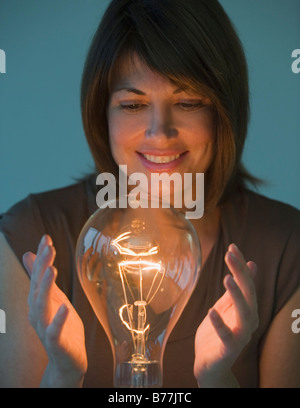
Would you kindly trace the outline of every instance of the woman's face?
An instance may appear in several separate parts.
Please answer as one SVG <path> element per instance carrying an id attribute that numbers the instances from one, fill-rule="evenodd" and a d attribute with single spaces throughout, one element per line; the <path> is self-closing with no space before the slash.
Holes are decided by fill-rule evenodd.
<path id="1" fill-rule="evenodd" d="M 142 172 L 149 178 L 153 172 L 181 173 L 182 178 L 184 173 L 205 173 L 210 165 L 213 156 L 214 130 L 213 117 L 210 100 L 187 89 L 180 89 L 166 78 L 151 70 L 137 58 L 133 60 L 129 58 L 121 63 L 114 77 L 108 108 L 108 120 L 110 143 L 113 158 L 118 165 L 127 165 L 127 174 L 129 175 L 135 172 Z"/>

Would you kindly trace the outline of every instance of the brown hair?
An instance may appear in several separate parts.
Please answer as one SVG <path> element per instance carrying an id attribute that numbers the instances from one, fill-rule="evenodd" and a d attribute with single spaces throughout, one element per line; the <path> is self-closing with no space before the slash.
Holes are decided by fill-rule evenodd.
<path id="1" fill-rule="evenodd" d="M 122 56 L 136 54 L 152 69 L 181 85 L 187 85 L 201 92 L 211 99 L 214 108 L 216 128 L 216 139 L 214 157 L 205 179 L 206 193 L 205 199 L 206 205 L 216 204 L 225 199 L 230 190 L 239 187 L 244 187 L 246 181 L 254 182 L 258 180 L 248 174 L 241 162 L 241 158 L 247 131 L 249 114 L 248 75 L 244 52 L 239 39 L 227 15 L 217 0 L 112 0 L 94 36 L 86 61 L 82 78 L 81 99 L 82 116 L 85 133 L 98 171 L 108 171 L 118 175 L 117 166 L 113 159 L 110 148 L 106 113 L 109 99 L 112 71 Z"/>

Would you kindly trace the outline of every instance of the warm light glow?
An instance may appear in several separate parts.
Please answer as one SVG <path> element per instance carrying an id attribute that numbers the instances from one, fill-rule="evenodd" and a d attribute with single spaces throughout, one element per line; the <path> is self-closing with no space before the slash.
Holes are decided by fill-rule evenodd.
<path id="1" fill-rule="evenodd" d="M 114 240 L 112 241 L 112 245 L 116 246 L 121 254 L 126 254 L 134 256 L 146 256 L 150 255 L 155 254 L 158 252 L 157 246 L 151 248 L 146 252 L 139 252 L 138 254 L 132 250 L 128 249 L 130 248 L 123 247 L 120 245 L 119 244 L 120 241 L 127 239 L 130 237 L 130 232 L 126 232 L 122 234 Z"/>
<path id="2" fill-rule="evenodd" d="M 143 331 L 134 329 L 124 320 L 123 315 L 123 310 L 125 307 L 132 306 L 130 305 L 124 304 L 119 310 L 119 315 L 121 320 L 128 329 L 129 330 L 137 334 L 143 334 L 150 328 L 150 324 L 148 324 L 146 328 Z"/>
<path id="3" fill-rule="evenodd" d="M 163 355 L 167 341 L 192 293 L 200 273 L 201 253 L 198 237 L 191 223 L 181 213 L 169 208 L 119 208 L 117 201 L 114 206 L 99 210 L 87 221 L 79 236 L 76 251 L 76 259 L 80 283 L 99 321 L 103 327 L 110 342 L 114 360 L 114 387 L 161 387 L 163 374 Z"/>
<path id="4" fill-rule="evenodd" d="M 145 349 L 145 343 L 147 339 L 147 333 L 150 329 L 150 323 L 145 326 L 147 322 L 147 307 L 156 295 L 160 287 L 165 274 L 165 270 L 159 262 L 148 261 L 142 259 L 158 253 L 158 246 L 150 247 L 150 243 L 146 243 L 142 246 L 134 246 L 135 251 L 125 246 L 120 245 L 121 240 L 127 242 L 130 237 L 130 231 L 120 234 L 116 239 L 112 241 L 112 246 L 116 247 L 121 255 L 126 255 L 133 258 L 128 261 L 122 261 L 118 263 L 119 272 L 122 285 L 125 304 L 120 307 L 119 311 L 119 315 L 122 322 L 131 333 L 134 346 L 134 352 L 132 355 L 132 361 L 136 361 L 137 355 L 140 361 L 146 362 Z M 129 273 L 139 280 L 137 283 L 138 291 L 137 299 L 135 299 L 128 278 Z M 154 271 L 151 284 L 149 289 L 145 288 L 143 284 L 143 278 L 147 271 L 149 276 L 149 271 Z M 128 290 L 134 303 L 130 304 L 128 300 L 127 292 Z M 123 316 L 123 311 L 126 307 L 128 320 L 127 322 Z M 134 305 L 137 309 L 137 319 L 133 318 L 134 309 Z M 137 328 L 134 327 L 134 321 L 137 321 Z"/>

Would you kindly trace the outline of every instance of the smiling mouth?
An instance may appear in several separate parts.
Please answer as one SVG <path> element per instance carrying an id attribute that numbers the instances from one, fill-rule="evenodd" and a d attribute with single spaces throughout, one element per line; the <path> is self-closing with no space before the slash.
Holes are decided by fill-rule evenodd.
<path id="1" fill-rule="evenodd" d="M 152 155 L 143 154 L 144 159 L 145 158 L 149 161 L 153 163 L 162 164 L 169 163 L 179 158 L 180 156 L 180 154 L 166 156 L 162 156 Z"/>

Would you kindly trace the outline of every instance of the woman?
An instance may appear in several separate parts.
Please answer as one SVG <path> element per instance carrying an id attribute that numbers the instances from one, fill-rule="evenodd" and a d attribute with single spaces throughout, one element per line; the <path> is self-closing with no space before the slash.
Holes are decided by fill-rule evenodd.
<path id="1" fill-rule="evenodd" d="M 113 0 L 108 8 L 96 33 L 88 55 L 82 81 L 82 114 L 85 131 L 98 172 L 111 172 L 117 176 L 119 164 L 127 164 L 129 174 L 139 171 L 150 177 L 152 172 L 205 173 L 205 215 L 193 223 L 201 243 L 203 255 L 203 268 L 199 282 L 166 347 L 164 363 L 164 387 L 260 387 L 299 386 L 299 342 L 290 327 L 290 313 L 300 305 L 299 278 L 300 261 L 297 247 L 300 237 L 300 216 L 298 211 L 286 205 L 266 199 L 246 189 L 246 181 L 256 181 L 242 168 L 241 159 L 248 123 L 248 87 L 246 62 L 240 43 L 225 13 L 216 0 Z M 68 188 L 31 196 L 11 209 L 1 220 L 2 240 L 1 303 L 14 327 L 3 339 L 1 367 L 5 367 L 2 384 L 13 386 L 94 386 L 103 387 L 112 386 L 112 360 L 109 344 L 80 287 L 74 262 L 74 249 L 78 235 L 86 219 L 95 210 L 96 178 L 92 177 Z M 19 262 L 24 253 L 23 264 L 31 278 L 30 283 Z M 29 320 L 35 332 L 27 321 L 27 296 L 29 307 Z"/>

